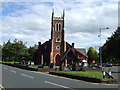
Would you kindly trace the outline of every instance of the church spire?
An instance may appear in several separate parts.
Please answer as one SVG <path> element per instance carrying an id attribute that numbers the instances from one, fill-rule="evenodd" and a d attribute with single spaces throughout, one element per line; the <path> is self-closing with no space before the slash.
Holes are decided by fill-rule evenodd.
<path id="1" fill-rule="evenodd" d="M 65 9 L 63 9 L 63 20 L 65 16 Z"/>
<path id="2" fill-rule="evenodd" d="M 52 20 L 54 16 L 54 7 L 52 10 Z"/>

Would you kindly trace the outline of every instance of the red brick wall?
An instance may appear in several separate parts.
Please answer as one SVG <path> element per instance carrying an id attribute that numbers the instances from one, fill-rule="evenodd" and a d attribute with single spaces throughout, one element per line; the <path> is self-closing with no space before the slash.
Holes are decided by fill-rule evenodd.
<path id="1" fill-rule="evenodd" d="M 53 30 L 51 35 L 53 36 L 51 36 L 52 40 L 52 47 L 51 58 L 50 63 L 56 63 L 56 62 L 55 58 L 57 54 L 61 55 L 61 52 L 64 52 L 60 50 L 64 48 L 64 44 L 61 43 L 64 43 L 64 31 L 63 30 L 64 26 L 63 28 L 64 20 L 53 20 L 53 23 L 52 21 L 53 29 L 52 27 Z M 56 31 L 56 24 L 61 24 L 61 30 L 60 31 Z M 56 42 L 57 37 L 59 37 L 61 42 Z M 55 48 L 58 46 L 60 46 L 60 49 L 59 50 Z"/>

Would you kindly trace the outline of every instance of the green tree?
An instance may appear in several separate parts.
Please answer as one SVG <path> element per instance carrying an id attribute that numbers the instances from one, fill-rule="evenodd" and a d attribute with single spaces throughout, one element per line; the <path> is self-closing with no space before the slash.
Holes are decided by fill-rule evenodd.
<path id="1" fill-rule="evenodd" d="M 0 62 L 2 59 L 2 45 L 0 45 Z"/>
<path id="2" fill-rule="evenodd" d="M 31 47 L 28 48 L 29 58 L 30 61 L 33 61 L 33 57 L 35 52 L 35 46 Z"/>
<path id="3" fill-rule="evenodd" d="M 102 55 L 105 63 L 106 62 L 119 63 L 120 57 L 119 53 L 120 49 L 120 27 L 118 27 L 116 31 L 115 29 L 115 32 L 111 35 L 112 36 L 108 38 L 106 42 L 102 47 Z"/>
<path id="4" fill-rule="evenodd" d="M 20 62 L 23 58 L 26 62 L 29 55 L 27 48 L 23 42 L 21 41 L 17 41 L 16 39 L 12 42 L 14 43 L 10 42 L 10 40 L 8 40 L 8 42 L 3 45 L 2 52 L 2 59 L 5 61 L 16 61 Z"/>
<path id="5" fill-rule="evenodd" d="M 11 53 L 9 48 L 11 45 L 11 43 L 9 39 L 8 41 L 5 45 L 5 42 L 2 49 L 2 60 L 5 61 L 9 61 L 7 60 L 11 61 L 10 57 L 12 53 L 12 51 Z"/>
<path id="6" fill-rule="evenodd" d="M 92 47 L 91 46 L 88 50 L 87 54 L 88 56 L 88 63 L 91 64 L 93 60 L 97 62 L 98 62 L 98 52 Z"/>
<path id="7" fill-rule="evenodd" d="M 0 51 L 2 49 L 2 45 L 0 45 Z"/>

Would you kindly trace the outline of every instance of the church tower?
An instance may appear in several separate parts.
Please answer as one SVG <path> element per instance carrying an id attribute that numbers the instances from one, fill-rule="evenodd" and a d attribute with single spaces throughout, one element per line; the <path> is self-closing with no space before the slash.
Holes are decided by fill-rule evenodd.
<path id="1" fill-rule="evenodd" d="M 65 13 L 64 15 L 64 11 L 63 9 L 63 13 L 61 17 L 54 17 L 54 10 L 52 10 L 51 26 L 51 45 L 52 43 L 51 47 L 52 45 L 51 52 L 51 56 L 50 63 L 55 63 L 55 66 L 59 66 L 60 64 L 60 57 L 63 55 L 64 51 L 64 43 L 65 45 L 64 36 L 64 19 Z"/>

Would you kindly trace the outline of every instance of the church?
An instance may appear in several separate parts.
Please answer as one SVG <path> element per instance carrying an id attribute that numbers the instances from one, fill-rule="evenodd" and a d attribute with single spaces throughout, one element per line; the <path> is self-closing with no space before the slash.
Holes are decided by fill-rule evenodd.
<path id="1" fill-rule="evenodd" d="M 51 39 L 50 39 L 42 44 L 40 43 L 42 42 L 38 42 L 38 45 L 36 47 L 36 51 L 34 55 L 34 64 L 37 65 L 48 65 L 53 64 L 57 67 L 58 66 L 60 66 L 61 61 L 63 61 L 63 65 L 68 66 L 66 65 L 71 65 L 76 61 L 80 62 L 78 61 L 86 60 L 87 62 L 88 57 L 86 56 L 86 52 L 84 48 L 80 49 L 82 48 L 74 48 L 74 44 L 73 42 L 71 46 L 68 42 L 65 41 L 64 36 L 65 38 L 65 34 L 64 31 L 65 33 L 64 26 L 65 28 L 64 24 L 65 26 L 64 21 L 65 13 L 64 9 L 61 17 L 54 17 L 54 10 L 52 10 L 51 25 Z"/>

